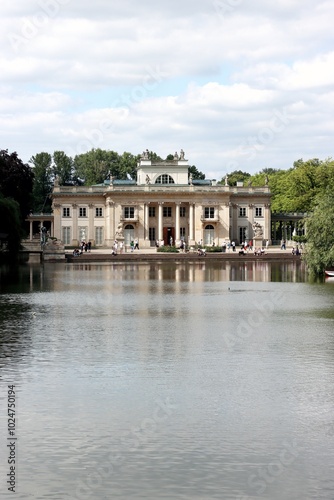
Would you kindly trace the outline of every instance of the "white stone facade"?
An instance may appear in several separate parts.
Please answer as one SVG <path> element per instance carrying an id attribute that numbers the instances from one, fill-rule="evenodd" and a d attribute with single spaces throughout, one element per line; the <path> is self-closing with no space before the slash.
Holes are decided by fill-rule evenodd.
<path id="1" fill-rule="evenodd" d="M 179 245 L 183 238 L 189 246 L 199 242 L 209 245 L 221 245 L 229 240 L 238 243 L 246 239 L 250 241 L 253 237 L 253 225 L 256 221 L 263 227 L 263 240 L 270 239 L 271 218 L 270 213 L 270 192 L 268 186 L 260 187 L 230 187 L 206 180 L 200 181 L 188 179 L 188 161 L 183 158 L 160 162 L 153 162 L 143 157 L 139 162 L 137 170 L 137 181 L 122 181 L 110 179 L 102 185 L 73 187 L 55 185 L 52 194 L 54 219 L 53 228 L 54 236 L 68 246 L 76 246 L 82 240 L 91 241 L 94 246 L 111 247 L 119 234 L 124 235 L 125 244 L 129 244 L 131 239 L 138 238 L 140 248 L 147 248 L 154 245 L 157 240 Z"/>

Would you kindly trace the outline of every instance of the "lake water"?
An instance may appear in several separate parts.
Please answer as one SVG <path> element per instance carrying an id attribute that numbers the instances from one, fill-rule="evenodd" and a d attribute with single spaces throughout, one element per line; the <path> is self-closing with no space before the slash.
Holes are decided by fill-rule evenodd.
<path id="1" fill-rule="evenodd" d="M 308 283 L 305 270 L 300 263 L 217 263 L 204 261 L 200 263 L 94 264 L 50 264 L 20 267 L 11 272 L 1 267 L 0 310 L 0 440 L 1 498 L 30 499 L 145 499 L 149 500 L 270 499 L 334 499 L 334 282 Z M 16 494 L 7 491 L 6 475 L 9 471 L 7 400 L 8 385 L 15 385 L 16 407 L 15 475 Z"/>

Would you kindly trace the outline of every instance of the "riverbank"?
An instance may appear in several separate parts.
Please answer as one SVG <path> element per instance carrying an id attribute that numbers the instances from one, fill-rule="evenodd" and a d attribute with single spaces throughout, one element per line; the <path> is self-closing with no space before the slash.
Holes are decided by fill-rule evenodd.
<path id="1" fill-rule="evenodd" d="M 111 249 L 94 249 L 89 252 L 85 252 L 78 257 L 74 257 L 72 251 L 66 251 L 65 254 L 66 261 L 69 263 L 84 262 L 103 262 L 126 261 L 147 261 L 168 260 L 172 261 L 199 260 L 220 260 L 225 261 L 229 260 L 266 261 L 268 260 L 273 261 L 292 261 L 301 260 L 301 256 L 292 255 L 292 249 L 282 250 L 276 247 L 272 247 L 267 249 L 263 255 L 256 255 L 252 252 L 248 252 L 244 255 L 240 255 L 238 250 L 234 252 L 230 251 L 224 252 L 209 252 L 204 256 L 199 256 L 196 251 L 172 253 L 157 252 L 156 248 L 144 249 L 124 252 L 113 255 Z"/>

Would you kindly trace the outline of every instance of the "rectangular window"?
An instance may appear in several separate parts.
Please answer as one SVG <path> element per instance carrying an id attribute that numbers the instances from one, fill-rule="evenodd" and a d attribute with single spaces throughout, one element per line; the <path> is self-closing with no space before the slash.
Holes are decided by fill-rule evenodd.
<path id="1" fill-rule="evenodd" d="M 71 228 L 69 227 L 63 227 L 62 230 L 62 241 L 64 245 L 70 245 L 71 243 Z"/>
<path id="2" fill-rule="evenodd" d="M 181 227 L 180 230 L 180 238 L 183 239 L 185 238 L 186 234 L 186 229 L 185 227 Z"/>
<path id="3" fill-rule="evenodd" d="M 165 207 L 164 205 L 163 210 L 163 217 L 172 217 L 172 208 L 170 207 Z"/>
<path id="4" fill-rule="evenodd" d="M 239 210 L 239 217 L 246 217 L 246 207 L 240 207 Z"/>
<path id="5" fill-rule="evenodd" d="M 155 207 L 153 207 L 149 206 L 149 217 L 155 217 Z"/>
<path id="6" fill-rule="evenodd" d="M 85 217 L 87 216 L 87 212 L 86 207 L 80 207 L 79 210 L 79 217 Z"/>
<path id="7" fill-rule="evenodd" d="M 124 207 L 124 218 L 127 219 L 133 219 L 134 217 L 134 207 Z"/>
<path id="8" fill-rule="evenodd" d="M 103 243 L 103 227 L 95 227 L 95 239 L 96 245 L 102 245 Z"/>
<path id="9" fill-rule="evenodd" d="M 214 217 L 214 207 L 205 207 L 205 219 L 213 219 Z"/>
<path id="10" fill-rule="evenodd" d="M 149 230 L 149 239 L 150 241 L 154 241 L 156 240 L 156 236 L 155 227 L 150 227 Z"/>
<path id="11" fill-rule="evenodd" d="M 256 207 L 255 210 L 255 217 L 260 217 L 264 216 L 262 214 L 262 207 Z"/>
<path id="12" fill-rule="evenodd" d="M 246 239 L 247 229 L 246 227 L 239 227 L 239 241 L 240 243 L 245 242 Z"/>
<path id="13" fill-rule="evenodd" d="M 63 207 L 63 217 L 70 217 L 70 208 L 68 207 Z"/>
<path id="14" fill-rule="evenodd" d="M 96 207 L 95 212 L 95 216 L 98 217 L 102 217 L 103 215 L 103 211 L 102 207 Z"/>
<path id="15" fill-rule="evenodd" d="M 186 207 L 182 207 L 181 205 L 180 210 L 180 217 L 186 217 Z"/>

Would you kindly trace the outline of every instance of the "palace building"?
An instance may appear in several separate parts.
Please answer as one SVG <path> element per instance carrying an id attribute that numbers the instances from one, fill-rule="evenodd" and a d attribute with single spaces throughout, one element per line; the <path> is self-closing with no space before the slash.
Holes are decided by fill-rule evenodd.
<path id="1" fill-rule="evenodd" d="M 221 245 L 229 240 L 238 243 L 254 238 L 253 229 L 254 223 L 262 228 L 263 240 L 270 239 L 271 225 L 270 201 L 271 195 L 268 186 L 259 187 L 245 186 L 240 183 L 235 187 L 230 187 L 225 178 L 225 185 L 212 180 L 194 180 L 188 173 L 188 162 L 182 150 L 179 156 L 176 152 L 173 160 L 157 162 L 150 160 L 146 150 L 137 165 L 137 179 L 120 180 L 111 178 L 102 184 L 87 186 L 60 186 L 56 181 L 52 192 L 53 210 L 52 232 L 54 237 L 63 242 L 65 246 L 77 246 L 81 240 L 90 241 L 97 247 L 112 247 L 116 238 L 123 238 L 126 245 L 137 238 L 141 249 L 154 246 L 157 240 L 179 245 L 182 239 L 189 245 L 201 242 L 205 245 Z"/>

